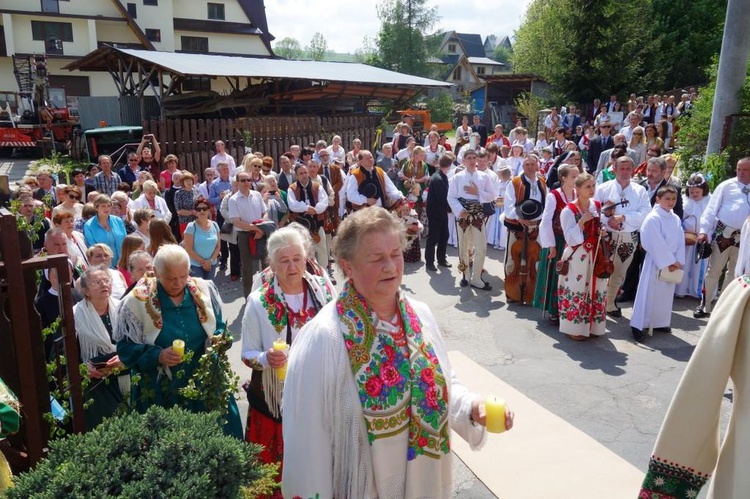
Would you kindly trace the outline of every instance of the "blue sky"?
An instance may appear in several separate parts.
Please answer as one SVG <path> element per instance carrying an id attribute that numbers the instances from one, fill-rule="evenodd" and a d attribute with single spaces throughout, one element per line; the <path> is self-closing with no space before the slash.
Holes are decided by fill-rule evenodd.
<path id="1" fill-rule="evenodd" d="M 371 0 L 327 0 L 323 3 L 319 0 L 267 0 L 265 3 L 270 32 L 279 40 L 288 36 L 298 39 L 303 47 L 307 45 L 315 32 L 319 31 L 325 36 L 330 50 L 352 53 L 361 46 L 364 36 L 376 37 L 380 24 L 376 12 L 376 2 Z M 532 0 L 459 0 L 433 0 L 430 4 L 438 7 L 439 20 L 436 24 L 435 30 L 453 30 L 466 33 L 478 33 L 484 38 L 491 34 L 510 37 L 520 24 L 523 14 Z"/>

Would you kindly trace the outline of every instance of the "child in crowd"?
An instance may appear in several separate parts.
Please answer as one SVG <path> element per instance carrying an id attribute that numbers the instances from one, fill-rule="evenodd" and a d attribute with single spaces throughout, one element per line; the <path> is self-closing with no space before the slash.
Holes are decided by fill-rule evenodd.
<path id="1" fill-rule="evenodd" d="M 541 155 L 539 167 L 539 173 L 546 177 L 549 170 L 553 165 L 555 161 L 552 156 L 552 152 L 550 147 L 545 147 L 541 149 Z"/>
<path id="2" fill-rule="evenodd" d="M 686 236 L 691 238 L 696 237 L 700 232 L 700 220 L 710 200 L 709 185 L 703 174 L 694 172 L 689 178 L 686 184 L 687 195 L 683 196 L 683 215 L 682 226 Z M 675 288 L 675 295 L 680 298 L 686 296 L 702 299 L 703 282 L 707 266 L 708 259 L 701 259 L 695 262 L 696 244 L 686 246 L 684 276 L 682 282 Z"/>
<path id="3" fill-rule="evenodd" d="M 677 191 L 672 185 L 666 185 L 658 189 L 656 196 L 656 204 L 652 210 L 645 218 L 641 228 L 641 244 L 646 253 L 636 294 L 631 321 L 631 331 L 636 341 L 644 341 L 647 331 L 671 332 L 670 325 L 676 284 L 669 275 L 685 267 L 685 248 L 684 235 L 680 218 L 672 211 L 677 202 Z"/>
<path id="4" fill-rule="evenodd" d="M 516 141 L 511 148 L 511 156 L 507 159 L 507 163 L 510 168 L 511 176 L 515 176 L 519 175 L 522 170 L 522 166 L 524 157 L 524 147 L 522 142 Z"/>
<path id="5" fill-rule="evenodd" d="M 535 151 L 539 154 L 546 147 L 548 147 L 547 137 L 545 131 L 540 131 L 537 135 L 537 139 L 533 149 Z"/>

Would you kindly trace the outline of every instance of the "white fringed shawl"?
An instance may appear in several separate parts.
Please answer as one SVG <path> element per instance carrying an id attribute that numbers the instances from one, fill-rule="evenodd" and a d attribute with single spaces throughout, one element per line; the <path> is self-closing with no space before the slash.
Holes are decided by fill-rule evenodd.
<path id="1" fill-rule="evenodd" d="M 75 305 L 73 309 L 77 336 L 81 353 L 81 362 L 88 363 L 94 357 L 116 352 L 116 346 L 113 342 L 100 316 L 93 305 L 87 298 Z M 108 314 L 113 330 L 117 322 L 117 313 L 118 303 L 110 297 L 108 305 Z M 130 389 L 130 380 L 128 375 L 123 375 L 117 377 L 122 395 L 129 393 Z"/>
<path id="2" fill-rule="evenodd" d="M 402 455 L 388 456 L 373 456 L 367 433 L 364 416 L 344 339 L 335 306 L 335 301 L 325 307 L 301 332 L 291 352 L 282 403 L 284 422 L 283 429 L 285 445 L 282 484 L 282 492 L 285 497 L 314 497 L 317 493 L 322 497 L 338 497 L 361 498 L 392 497 L 386 492 L 397 490 L 406 492 L 406 475 L 393 476 L 385 483 L 376 483 L 373 465 L 375 459 L 407 459 L 405 447 Z M 431 343 L 449 382 L 450 426 L 476 450 L 483 445 L 486 437 L 484 428 L 470 425 L 471 404 L 475 397 L 460 382 L 452 371 L 446 349 L 432 314 L 425 304 L 409 299 L 410 303 L 422 322 L 424 340 Z M 450 464 L 451 458 L 447 456 L 447 474 L 441 474 L 440 493 L 437 497 L 448 498 L 452 495 Z"/>

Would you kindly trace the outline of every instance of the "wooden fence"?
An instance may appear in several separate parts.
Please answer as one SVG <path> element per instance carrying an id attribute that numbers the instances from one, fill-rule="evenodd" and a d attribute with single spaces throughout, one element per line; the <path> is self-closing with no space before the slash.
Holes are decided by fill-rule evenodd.
<path id="1" fill-rule="evenodd" d="M 350 150 L 353 139 L 360 138 L 364 149 L 372 148 L 377 136 L 377 129 L 382 118 L 378 116 L 349 116 L 345 117 L 268 117 L 229 119 L 175 119 L 144 121 L 143 126 L 144 133 L 154 133 L 159 141 L 162 151 L 162 158 L 169 154 L 175 154 L 179 159 L 180 168 L 188 170 L 201 176 L 204 169 L 209 166 L 211 157 L 214 153 L 214 141 L 223 140 L 226 145 L 227 152 L 233 156 L 239 166 L 244 155 L 244 148 L 249 145 L 254 152 L 259 151 L 266 155 L 273 157 L 276 164 L 280 155 L 289 150 L 290 145 L 297 144 L 304 147 L 321 139 L 325 140 L 330 146 L 332 135 L 341 135 L 343 147 Z M 243 136 L 248 136 L 250 144 L 246 144 Z"/>

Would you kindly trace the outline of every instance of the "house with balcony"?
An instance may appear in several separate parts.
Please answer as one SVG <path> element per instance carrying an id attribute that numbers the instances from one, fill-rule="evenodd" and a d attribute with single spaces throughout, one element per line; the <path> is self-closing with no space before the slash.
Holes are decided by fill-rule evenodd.
<path id="1" fill-rule="evenodd" d="M 270 44 L 274 37 L 269 33 L 263 0 L 134 0 L 130 2 L 126 0 L 3 0 L 0 4 L 0 107 L 10 106 L 15 112 L 17 87 L 13 71 L 12 55 L 46 54 L 50 88 L 64 88 L 69 103 L 79 96 L 115 96 L 119 94 L 112 76 L 104 72 L 72 72 L 61 69 L 74 60 L 93 52 L 103 45 L 159 51 L 251 56 L 267 58 L 275 57 Z M 206 90 L 223 91 L 226 82 L 201 77 L 186 78 L 182 84 L 185 90 Z"/>
<path id="2" fill-rule="evenodd" d="M 484 77 L 493 75 L 502 71 L 504 65 L 487 57 L 481 36 L 477 34 L 458 33 L 454 31 L 435 34 L 432 39 L 437 47 L 437 55 L 429 60 L 434 69 L 434 77 L 453 84 L 450 91 L 456 94 L 470 91 L 478 86 L 483 85 Z"/>

